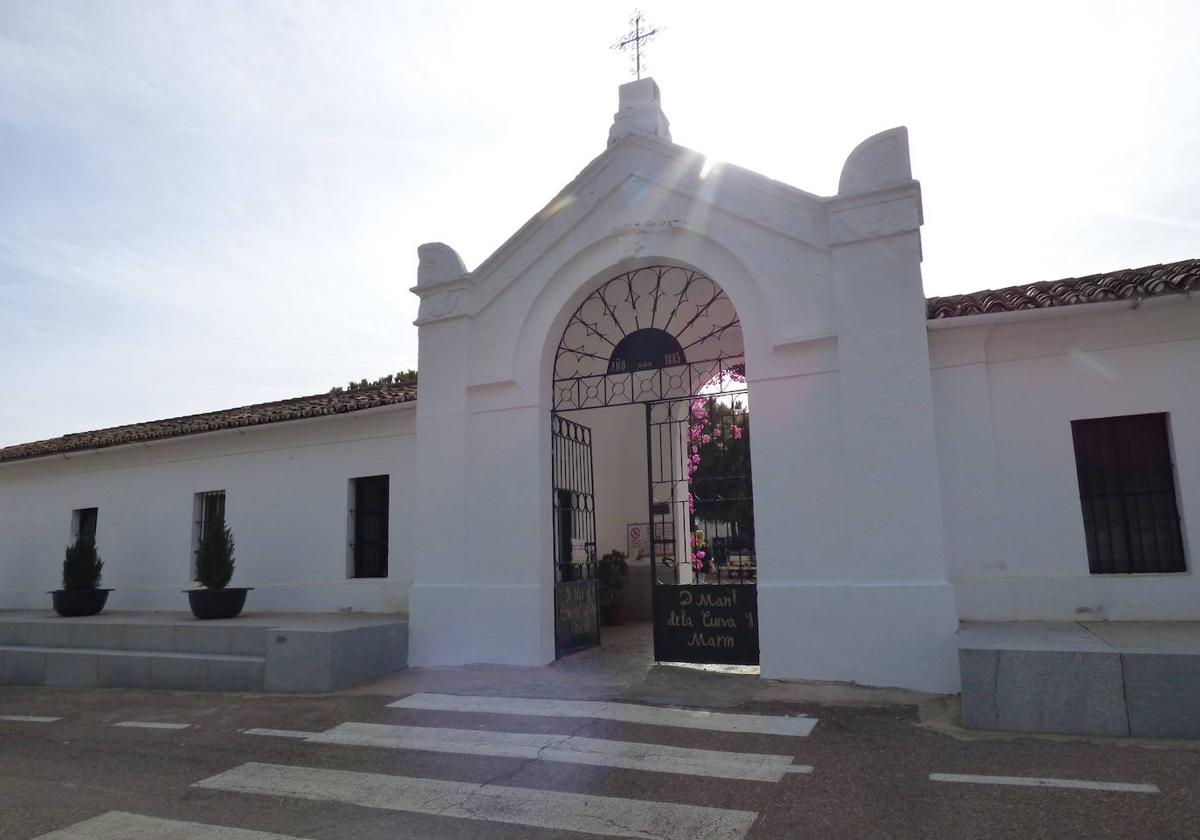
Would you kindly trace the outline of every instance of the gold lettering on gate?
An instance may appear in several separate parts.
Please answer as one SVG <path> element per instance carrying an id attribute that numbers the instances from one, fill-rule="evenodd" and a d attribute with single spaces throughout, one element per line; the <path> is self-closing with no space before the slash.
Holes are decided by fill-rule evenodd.
<path id="1" fill-rule="evenodd" d="M 698 600 L 698 606 L 706 606 L 720 608 L 727 608 L 736 607 L 737 603 L 737 590 L 731 590 L 729 595 L 725 596 L 715 596 L 709 593 L 701 593 Z M 689 595 L 689 604 L 690 602 L 690 592 Z"/>
<path id="2" fill-rule="evenodd" d="M 668 617 L 667 625 L 674 627 L 689 627 L 693 626 L 693 622 L 690 616 L 686 613 L 682 611 L 676 612 L 675 610 L 671 610 Z"/>
<path id="3" fill-rule="evenodd" d="M 702 647 L 727 648 L 731 649 L 735 647 L 735 640 L 733 636 L 704 634 L 697 632 L 693 632 L 687 642 L 687 647 Z"/>
<path id="4" fill-rule="evenodd" d="M 737 629 L 737 621 L 732 617 L 713 616 L 710 610 L 703 610 L 701 614 L 701 620 L 702 626 L 706 628 L 727 629 Z"/>
<path id="5" fill-rule="evenodd" d="M 677 640 L 675 644 L 690 649 L 710 649 L 736 651 L 750 643 L 757 634 L 753 602 L 739 604 L 739 589 L 735 587 L 714 587 L 714 591 L 706 591 L 703 586 L 682 586 L 672 593 L 673 603 L 663 604 L 663 626 L 670 629 L 671 635 Z M 711 654 L 700 654 L 702 662 Z"/>

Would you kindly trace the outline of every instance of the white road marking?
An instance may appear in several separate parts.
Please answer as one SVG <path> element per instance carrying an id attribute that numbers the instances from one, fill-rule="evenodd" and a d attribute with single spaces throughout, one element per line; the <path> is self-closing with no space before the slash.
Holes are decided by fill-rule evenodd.
<path id="1" fill-rule="evenodd" d="M 316 732 L 280 729 L 258 728 L 250 728 L 252 729 L 243 730 L 244 734 L 299 739 L 307 739 L 323 733 Z"/>
<path id="2" fill-rule="evenodd" d="M 655 707 L 615 702 L 542 699 L 417 693 L 389 704 L 391 708 L 515 715 L 604 719 L 632 723 L 700 729 L 711 731 L 774 735 L 805 736 L 810 734 L 818 720 L 804 716 L 777 716 L 738 714 Z"/>
<path id="3" fill-rule="evenodd" d="M 144 816 L 123 812 L 113 811 L 57 831 L 39 836 L 33 840 L 301 840 L 294 837 L 265 832 Z"/>
<path id="4" fill-rule="evenodd" d="M 810 765 L 791 765 L 784 769 L 787 773 L 800 774 L 810 774 L 814 772 L 814 767 Z"/>
<path id="5" fill-rule="evenodd" d="M 58 717 L 32 716 L 22 715 L 0 715 L 0 721 L 32 723 L 53 723 L 62 719 Z"/>
<path id="6" fill-rule="evenodd" d="M 931 773 L 928 778 L 933 781 L 963 783 L 1075 789 L 1140 793 L 1160 793 L 1159 787 L 1152 784 L 1105 782 L 1066 779 L 959 774 Z"/>
<path id="7" fill-rule="evenodd" d="M 787 772 L 792 772 L 792 757 L 787 755 L 729 752 L 551 734 L 532 734 L 426 727 L 420 727 L 348 722 L 307 738 L 313 743 L 365 746 L 471 755 L 530 759 L 657 772 L 778 783 Z"/>
<path id="8" fill-rule="evenodd" d="M 116 727 L 153 729 L 160 730 L 179 730 L 189 728 L 192 724 L 179 723 L 157 722 L 133 721 L 125 721 L 112 724 Z"/>
<path id="9" fill-rule="evenodd" d="M 327 769 L 249 763 L 196 783 L 196 787 L 251 794 L 291 797 L 367 807 L 578 832 L 613 837 L 655 838 L 659 840 L 742 840 L 757 817 L 756 812 L 611 797 Z"/>

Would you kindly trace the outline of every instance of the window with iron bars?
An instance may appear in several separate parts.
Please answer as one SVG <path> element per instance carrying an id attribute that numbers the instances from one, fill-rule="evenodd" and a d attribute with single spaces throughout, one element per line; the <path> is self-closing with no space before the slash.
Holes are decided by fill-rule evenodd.
<path id="1" fill-rule="evenodd" d="M 95 539 L 97 530 L 98 507 L 74 509 L 72 519 L 72 538 L 76 539 L 80 537 Z"/>
<path id="2" fill-rule="evenodd" d="M 355 578 L 382 578 L 388 576 L 389 475 L 352 478 L 351 511 L 351 539 L 350 543 L 352 559 L 351 576 Z"/>
<path id="3" fill-rule="evenodd" d="M 1094 574 L 1167 573 L 1186 572 L 1186 568 L 1169 435 L 1167 413 L 1154 413 L 1072 421 L 1071 425 L 1090 572 Z"/>
<path id="4" fill-rule="evenodd" d="M 225 490 L 195 493 L 194 510 L 194 536 L 192 550 L 192 576 L 195 577 L 200 546 L 205 538 L 212 533 L 218 532 L 225 527 Z"/>

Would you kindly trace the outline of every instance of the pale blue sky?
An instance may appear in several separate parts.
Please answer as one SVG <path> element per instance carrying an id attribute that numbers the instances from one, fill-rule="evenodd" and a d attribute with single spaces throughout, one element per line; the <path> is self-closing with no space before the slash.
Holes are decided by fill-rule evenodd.
<path id="1" fill-rule="evenodd" d="M 424 241 L 445 240 L 474 268 L 603 148 L 626 62 L 607 47 L 625 29 L 627 3 L 366 2 L 81 2 L 0 0 L 0 437 L 3 445 L 105 426 L 323 391 L 335 383 L 416 366 L 415 247 Z M 915 176 L 923 182 L 926 292 L 945 294 L 1200 256 L 1200 3 L 1154 3 L 719 3 L 646 1 L 647 16 L 668 28 L 648 57 L 676 142 L 820 194 L 833 193 L 843 158 L 860 139 L 895 124 L 909 126 Z"/>

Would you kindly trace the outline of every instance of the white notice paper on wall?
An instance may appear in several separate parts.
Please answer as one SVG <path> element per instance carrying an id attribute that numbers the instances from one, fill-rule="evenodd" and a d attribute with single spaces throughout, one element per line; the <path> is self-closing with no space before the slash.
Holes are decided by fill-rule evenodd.
<path id="1" fill-rule="evenodd" d="M 586 544 L 583 540 L 577 539 L 571 539 L 571 562 L 575 564 L 583 564 L 587 563 L 589 559 Z"/>
<path id="2" fill-rule="evenodd" d="M 630 561 L 648 561 L 650 557 L 650 531 L 648 523 L 632 523 L 627 525 L 627 555 Z"/>

